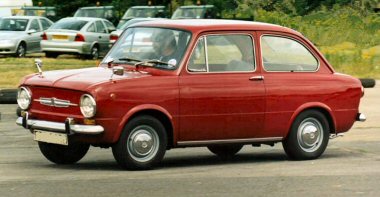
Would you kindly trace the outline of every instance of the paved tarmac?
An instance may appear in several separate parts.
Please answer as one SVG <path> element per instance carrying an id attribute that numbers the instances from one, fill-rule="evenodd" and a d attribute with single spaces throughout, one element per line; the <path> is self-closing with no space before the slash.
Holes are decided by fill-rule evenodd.
<path id="1" fill-rule="evenodd" d="M 174 149 L 167 152 L 161 165 L 153 171 L 124 171 L 119 168 L 114 160 L 110 149 L 91 148 L 88 154 L 76 165 L 60 166 L 51 163 L 43 157 L 29 132 L 15 125 L 15 115 L 16 105 L 0 105 L 1 118 L 0 123 L 0 195 L 5 197 L 12 196 L 104 196 L 380 196 L 380 88 L 366 89 L 366 94 L 359 109 L 367 115 L 367 121 L 363 123 L 359 122 L 355 123 L 354 127 L 342 137 L 330 141 L 328 148 L 322 157 L 316 160 L 308 161 L 288 161 L 280 143 L 273 147 L 265 146 L 257 148 L 246 145 L 234 160 L 223 161 L 209 152 L 206 148 L 196 148 Z"/>

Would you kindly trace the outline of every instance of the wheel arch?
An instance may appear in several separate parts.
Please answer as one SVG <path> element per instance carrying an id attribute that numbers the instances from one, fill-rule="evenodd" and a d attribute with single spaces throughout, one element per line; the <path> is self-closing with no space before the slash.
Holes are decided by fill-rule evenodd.
<path id="1" fill-rule="evenodd" d="M 287 132 L 285 136 L 286 137 L 289 135 L 291 127 L 298 115 L 305 111 L 310 110 L 316 110 L 322 113 L 326 118 L 328 122 L 330 130 L 329 133 L 335 133 L 336 131 L 336 121 L 333 115 L 333 112 L 330 107 L 322 103 L 308 103 L 301 106 L 295 111 L 291 117 L 291 118 L 287 127 Z"/>
<path id="2" fill-rule="evenodd" d="M 174 131 L 173 118 L 171 114 L 163 108 L 159 106 L 150 104 L 148 105 L 138 106 L 132 109 L 123 117 L 121 122 L 118 127 L 117 132 L 114 136 L 114 140 L 112 141 L 118 141 L 121 135 L 124 128 L 129 121 L 136 117 L 144 115 L 149 115 L 159 120 L 163 125 L 164 126 L 167 133 L 168 141 L 168 148 L 172 148 L 174 145 Z"/>

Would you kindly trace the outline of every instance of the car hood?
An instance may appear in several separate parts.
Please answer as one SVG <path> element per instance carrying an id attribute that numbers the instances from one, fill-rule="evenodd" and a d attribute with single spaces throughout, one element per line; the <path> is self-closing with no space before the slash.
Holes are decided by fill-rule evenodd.
<path id="1" fill-rule="evenodd" d="M 143 77 L 150 76 L 150 74 L 143 72 L 125 72 L 123 76 L 112 75 L 112 70 L 108 68 L 100 67 L 96 67 L 94 68 L 87 68 L 83 69 L 67 70 L 51 71 L 43 72 L 42 77 L 38 74 L 30 75 L 24 78 L 23 82 L 21 84 L 33 86 L 42 86 L 59 88 L 70 89 L 76 90 L 85 91 L 94 86 L 103 83 L 111 83 L 111 76 L 112 76 L 112 81 L 115 81 L 127 79 L 134 79 Z"/>
<path id="2" fill-rule="evenodd" d="M 27 34 L 23 31 L 0 31 L 0 40 L 17 39 L 18 39 L 26 35 Z"/>

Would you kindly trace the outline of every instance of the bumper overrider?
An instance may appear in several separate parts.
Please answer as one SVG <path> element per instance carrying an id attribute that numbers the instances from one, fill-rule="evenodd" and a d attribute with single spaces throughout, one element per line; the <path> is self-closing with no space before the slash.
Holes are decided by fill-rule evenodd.
<path id="1" fill-rule="evenodd" d="M 20 126 L 22 126 L 26 129 L 35 130 L 39 130 L 56 132 L 70 134 L 82 134 L 95 135 L 100 134 L 104 132 L 104 128 L 102 126 L 98 125 L 87 125 L 75 124 L 72 118 L 67 118 L 65 122 L 64 123 L 58 122 L 39 120 L 29 119 L 28 114 L 27 112 L 24 112 L 20 118 L 19 116 L 15 123 Z"/>

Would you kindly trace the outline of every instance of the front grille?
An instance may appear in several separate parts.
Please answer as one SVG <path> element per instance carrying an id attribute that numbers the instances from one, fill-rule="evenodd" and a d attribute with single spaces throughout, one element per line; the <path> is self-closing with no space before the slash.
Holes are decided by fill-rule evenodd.
<path id="1" fill-rule="evenodd" d="M 43 87 L 30 87 L 31 92 L 32 96 L 32 103 L 30 107 L 30 111 L 35 118 L 53 121 L 64 121 L 68 117 L 81 117 L 82 115 L 79 108 L 80 98 L 83 92 L 71 90 Z"/>

